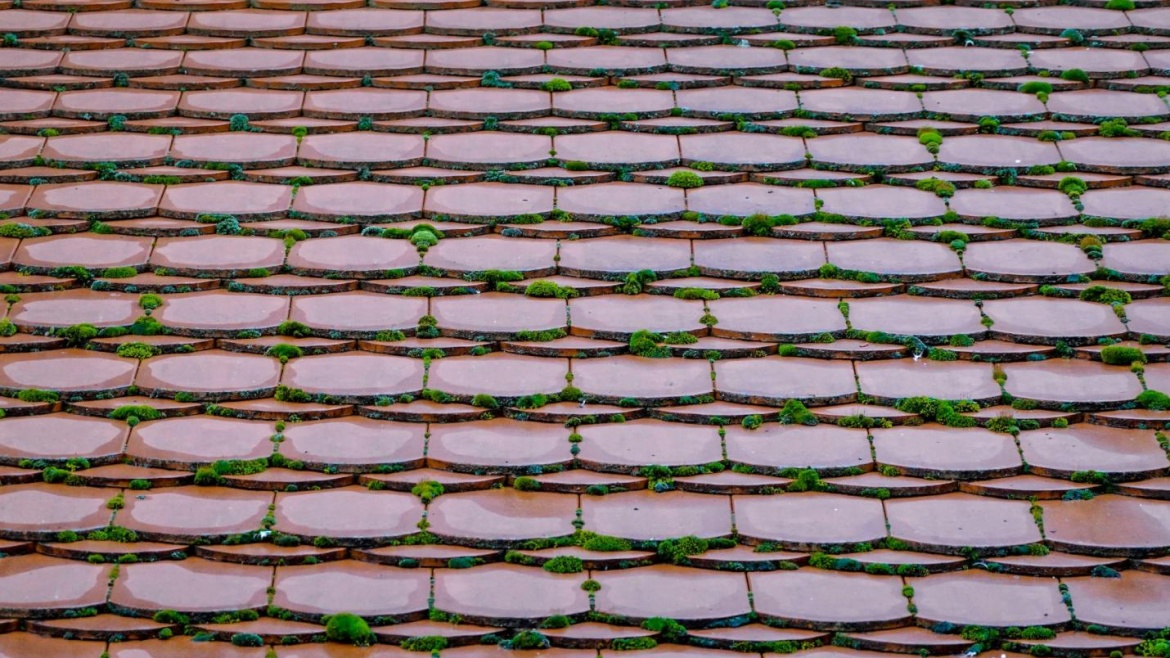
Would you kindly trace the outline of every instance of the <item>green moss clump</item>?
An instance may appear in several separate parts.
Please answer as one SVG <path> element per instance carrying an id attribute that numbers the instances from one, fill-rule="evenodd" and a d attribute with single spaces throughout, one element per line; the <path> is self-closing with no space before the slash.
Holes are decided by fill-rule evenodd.
<path id="1" fill-rule="evenodd" d="M 604 552 L 613 552 L 628 551 L 632 549 L 632 544 L 627 540 L 616 537 L 604 535 L 592 535 L 583 541 L 581 545 L 584 550 Z"/>
<path id="2" fill-rule="evenodd" d="M 404 639 L 400 646 L 407 651 L 430 652 L 435 652 L 443 650 L 448 646 L 448 642 L 446 638 L 441 636 L 417 636 Z"/>
<path id="3" fill-rule="evenodd" d="M 298 358 L 304 355 L 303 350 L 297 346 L 285 343 L 282 343 L 271 346 L 266 350 L 265 355 L 279 359 L 282 364 L 286 363 L 291 359 Z"/>
<path id="4" fill-rule="evenodd" d="M 1132 301 L 1132 296 L 1127 292 L 1123 290 L 1115 288 L 1111 288 L 1101 285 L 1094 285 L 1082 290 L 1078 296 L 1080 300 L 1085 301 L 1112 305 L 1117 304 L 1125 305 Z"/>
<path id="5" fill-rule="evenodd" d="M 1098 135 L 1102 137 L 1137 137 L 1141 136 L 1141 132 L 1128 127 L 1128 122 L 1124 119 L 1116 118 L 1101 122 L 1098 126 Z M 1064 72 L 1070 74 L 1072 70 Z"/>
<path id="6" fill-rule="evenodd" d="M 441 483 L 431 480 L 422 480 L 411 489 L 411 493 L 419 498 L 424 504 L 428 504 L 434 499 L 442 495 L 445 491 L 444 487 Z"/>
<path id="7" fill-rule="evenodd" d="M 579 296 L 578 290 L 568 286 L 562 286 L 554 282 L 546 280 L 537 280 L 529 284 L 525 289 L 524 293 L 526 296 L 542 298 L 555 298 L 566 299 Z"/>
<path id="8" fill-rule="evenodd" d="M 145 315 L 138 318 L 130 327 L 130 333 L 136 335 L 144 336 L 157 335 L 162 335 L 168 333 L 167 328 L 157 319 L 148 315 Z"/>
<path id="9" fill-rule="evenodd" d="M 326 636 L 330 641 L 359 646 L 368 646 L 375 641 L 375 637 L 366 621 L 357 615 L 345 612 L 327 616 L 323 619 L 326 626 L 325 632 Z"/>
<path id="10" fill-rule="evenodd" d="M 497 400 L 491 395 L 483 393 L 475 394 L 471 401 L 472 406 L 489 409 L 494 409 L 500 406 Z"/>
<path id="11" fill-rule="evenodd" d="M 658 555 L 664 559 L 674 564 L 685 564 L 690 556 L 702 554 L 708 550 L 709 544 L 707 540 L 696 536 L 692 535 L 676 539 L 661 541 L 657 548 Z"/>
<path id="12" fill-rule="evenodd" d="M 16 394 L 17 399 L 23 402 L 34 403 L 55 403 L 59 401 L 60 397 L 56 391 L 37 389 L 23 389 Z"/>
<path id="13" fill-rule="evenodd" d="M 915 185 L 917 189 L 930 192 L 941 198 L 948 198 L 954 195 L 956 188 L 952 183 L 936 178 L 928 178 L 917 181 Z"/>
<path id="14" fill-rule="evenodd" d="M 101 278 L 113 279 L 128 278 L 136 276 L 138 273 L 134 267 L 125 266 L 127 267 L 119 267 L 107 268 L 101 272 Z"/>
<path id="15" fill-rule="evenodd" d="M 140 360 L 151 358 L 159 353 L 159 349 L 157 347 L 141 342 L 134 341 L 120 344 L 116 352 L 119 357 L 139 359 Z"/>
<path id="16" fill-rule="evenodd" d="M 236 633 L 231 636 L 230 641 L 232 645 L 240 647 L 260 647 L 264 646 L 264 642 L 261 636 L 253 633 Z"/>
<path id="17" fill-rule="evenodd" d="M 311 336 L 311 329 L 303 323 L 291 320 L 287 320 L 278 325 L 276 332 L 278 335 L 298 338 L 302 338 Z"/>
<path id="18" fill-rule="evenodd" d="M 686 628 L 673 619 L 661 617 L 655 617 L 645 620 L 641 625 L 643 629 L 658 633 L 662 640 L 669 643 L 678 644 L 686 644 L 688 633 Z"/>
<path id="19" fill-rule="evenodd" d="M 543 570 L 547 572 L 561 574 L 578 573 L 582 572 L 584 568 L 582 560 L 576 556 L 562 555 L 553 558 L 545 562 L 542 566 Z"/>
<path id="20" fill-rule="evenodd" d="M 273 397 L 276 400 L 281 402 L 306 403 L 313 401 L 313 396 L 302 389 L 290 387 L 281 383 L 276 388 Z"/>
<path id="21" fill-rule="evenodd" d="M 22 239 L 27 238 L 44 236 L 50 233 L 48 229 L 41 227 L 35 227 L 26 223 L 9 223 L 0 225 L 0 237 L 6 237 Z"/>
<path id="22" fill-rule="evenodd" d="M 954 402 L 921 396 L 898 400 L 895 406 L 898 410 L 919 415 L 926 421 L 934 421 L 950 427 L 972 427 L 976 425 L 976 420 L 968 416 L 963 416 L 960 412 L 978 411 L 978 405 L 970 401 L 960 401 Z"/>
<path id="23" fill-rule="evenodd" d="M 783 424 L 798 424 L 811 426 L 818 424 L 816 417 L 805 405 L 798 400 L 790 399 L 785 404 L 779 415 L 779 422 Z"/>
<path id="24" fill-rule="evenodd" d="M 647 284 L 657 280 L 657 276 L 652 270 L 639 270 L 641 271 L 629 273 L 620 289 L 623 294 L 632 295 L 640 294 L 644 289 Z"/>
<path id="25" fill-rule="evenodd" d="M 98 336 L 98 330 L 94 325 L 82 323 L 66 327 L 61 327 L 54 330 L 53 335 L 60 338 L 63 338 L 69 347 L 84 347 L 89 341 Z"/>
<path id="26" fill-rule="evenodd" d="M 846 45 L 855 43 L 858 39 L 858 34 L 855 28 L 847 26 L 839 26 L 833 29 L 832 34 L 837 44 Z"/>
<path id="27" fill-rule="evenodd" d="M 572 619 L 565 615 L 553 615 L 544 620 L 540 625 L 541 628 L 550 629 L 556 629 L 567 628 L 572 625 Z"/>
<path id="28" fill-rule="evenodd" d="M 553 78 L 541 84 L 541 89 L 545 91 L 554 93 L 559 92 L 566 92 L 572 90 L 572 84 L 562 78 Z"/>
<path id="29" fill-rule="evenodd" d="M 511 639 L 501 643 L 502 648 L 513 650 L 540 650 L 549 648 L 550 643 L 547 637 L 537 631 L 531 630 L 517 632 Z"/>
<path id="30" fill-rule="evenodd" d="M 139 307 L 148 313 L 160 307 L 164 301 L 160 295 L 152 293 L 148 293 L 140 296 L 138 303 Z"/>
<path id="31" fill-rule="evenodd" d="M 630 339 L 629 346 L 631 354 L 638 356 L 650 358 L 668 358 L 670 355 L 670 349 L 660 344 L 664 342 L 664 336 L 647 330 L 638 330 L 633 333 Z"/>
<path id="32" fill-rule="evenodd" d="M 689 300 L 702 300 L 711 301 L 719 299 L 719 294 L 715 291 L 694 287 L 680 288 L 674 292 L 673 296 L 678 299 Z"/>
<path id="33" fill-rule="evenodd" d="M 676 188 L 689 189 L 698 188 L 704 186 L 704 179 L 695 172 L 679 170 L 672 173 L 668 178 L 666 182 L 667 186 Z"/>
<path id="34" fill-rule="evenodd" d="M 155 408 L 145 405 L 123 405 L 110 412 L 109 417 L 116 420 L 127 420 L 133 417 L 143 421 L 155 420 L 163 417 L 163 414 Z"/>
<path id="35" fill-rule="evenodd" d="M 1116 345 L 1111 345 L 1101 349 L 1101 358 L 1104 363 L 1111 365 L 1122 365 L 1127 366 L 1136 362 L 1145 364 L 1148 360 L 1147 357 L 1139 348 Z"/>
<path id="36" fill-rule="evenodd" d="M 1051 83 L 1044 81 L 1029 81 L 1019 86 L 1018 91 L 1029 94 L 1037 94 L 1042 93 L 1047 94 L 1051 94 L 1053 90 L 1053 87 Z"/>
<path id="37" fill-rule="evenodd" d="M 526 476 L 516 477 L 513 483 L 513 488 L 519 491 L 537 491 L 541 489 L 541 483 L 533 477 Z"/>
<path id="38" fill-rule="evenodd" d="M 1170 410 L 1170 396 L 1162 392 L 1154 390 L 1147 390 L 1139 394 L 1135 400 L 1136 405 L 1141 408 L 1158 411 L 1163 410 Z"/>
<path id="39" fill-rule="evenodd" d="M 650 637 L 632 637 L 628 638 L 620 638 L 614 639 L 611 643 L 611 648 L 615 651 L 625 651 L 646 650 L 655 648 L 658 644 L 654 638 Z"/>

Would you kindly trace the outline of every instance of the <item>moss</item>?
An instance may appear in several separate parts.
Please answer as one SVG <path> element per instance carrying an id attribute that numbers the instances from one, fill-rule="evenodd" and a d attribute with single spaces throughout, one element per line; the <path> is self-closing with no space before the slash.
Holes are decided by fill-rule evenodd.
<path id="1" fill-rule="evenodd" d="M 90 324 L 81 323 L 67 327 L 56 328 L 53 332 L 54 336 L 64 339 L 68 347 L 83 347 L 89 343 L 89 341 L 98 336 L 98 332 L 97 328 Z"/>
<path id="2" fill-rule="evenodd" d="M 211 468 L 216 475 L 221 477 L 228 476 L 236 476 L 251 475 L 263 472 L 267 469 L 269 464 L 268 460 L 264 458 L 250 460 L 218 460 L 211 465 Z"/>
<path id="3" fill-rule="evenodd" d="M 674 564 L 685 564 L 690 556 L 701 554 L 708 551 L 708 540 L 691 535 L 676 539 L 666 540 L 659 543 L 656 551 L 660 557 Z"/>
<path id="4" fill-rule="evenodd" d="M 814 414 L 808 410 L 806 406 L 798 400 L 792 399 L 787 401 L 779 414 L 779 423 L 786 424 L 817 425 L 818 422 Z"/>
<path id="5" fill-rule="evenodd" d="M 60 396 L 56 391 L 52 391 L 39 389 L 24 389 L 17 392 L 16 396 L 20 401 L 30 403 L 55 403 L 59 401 Z"/>
<path id="6" fill-rule="evenodd" d="M 102 271 L 100 276 L 103 278 L 112 279 L 128 278 L 136 276 L 138 273 L 134 267 L 125 266 L 127 267 L 120 267 L 108 268 Z"/>
<path id="7" fill-rule="evenodd" d="M 826 491 L 832 491 L 832 485 L 822 481 L 817 471 L 813 469 L 802 469 L 797 472 L 792 482 L 787 486 L 787 490 L 791 492 Z"/>
<path id="8" fill-rule="evenodd" d="M 572 90 L 572 84 L 562 78 L 553 78 L 541 84 L 541 89 L 548 92 L 566 92 Z"/>
<path id="9" fill-rule="evenodd" d="M 482 281 L 488 284 L 489 289 L 495 289 L 498 283 L 503 282 L 509 283 L 523 280 L 524 276 L 521 272 L 512 270 L 498 270 L 492 269 L 488 270 L 467 273 L 462 277 L 466 280 L 471 281 Z"/>
<path id="10" fill-rule="evenodd" d="M 624 294 L 631 295 L 635 295 L 642 292 L 647 284 L 657 280 L 657 276 L 652 270 L 641 270 L 627 275 L 620 289 Z"/>
<path id="11" fill-rule="evenodd" d="M 475 394 L 471 401 L 472 406 L 489 409 L 494 409 L 500 406 L 497 400 L 491 395 L 483 393 Z"/>
<path id="12" fill-rule="evenodd" d="M 893 425 L 888 420 L 872 418 L 863 414 L 855 414 L 837 419 L 837 423 L 838 427 L 851 428 L 869 429 L 874 427 L 887 428 Z"/>
<path id="13" fill-rule="evenodd" d="M 285 343 L 280 343 L 270 347 L 265 351 L 265 355 L 279 359 L 282 364 L 286 363 L 291 359 L 298 358 L 304 355 L 303 350 L 297 346 Z"/>
<path id="14" fill-rule="evenodd" d="M 1135 222 L 1127 222 L 1125 226 L 1136 228 L 1142 231 L 1143 235 L 1147 237 L 1164 237 L 1170 234 L 1170 218 L 1159 217 L 1149 218 Z"/>
<path id="15" fill-rule="evenodd" d="M 603 552 L 615 552 L 628 551 L 632 549 L 632 544 L 627 540 L 616 537 L 604 535 L 593 535 L 584 540 L 581 545 L 585 550 Z"/>
<path id="16" fill-rule="evenodd" d="M 1037 94 L 1042 93 L 1047 94 L 1051 94 L 1053 90 L 1053 87 L 1051 83 L 1044 81 L 1030 81 L 1022 84 L 1018 87 L 1018 91 L 1029 94 Z"/>
<path id="17" fill-rule="evenodd" d="M 566 555 L 562 555 L 553 558 L 545 562 L 542 566 L 543 570 L 547 572 L 561 574 L 578 573 L 582 572 L 584 568 L 582 560 L 576 556 Z"/>
<path id="18" fill-rule="evenodd" d="M 299 338 L 309 337 L 311 334 L 311 329 L 303 323 L 291 320 L 286 320 L 279 324 L 276 331 L 277 335 Z"/>
<path id="19" fill-rule="evenodd" d="M 346 612 L 326 616 L 323 620 L 326 626 L 325 631 L 326 637 L 331 641 L 358 646 L 368 646 L 375 641 L 375 637 L 366 621 L 357 615 Z"/>
<path id="20" fill-rule="evenodd" d="M 0 225 L 0 237 L 6 237 L 19 239 L 44 236 L 50 233 L 48 229 L 41 227 L 35 227 L 26 223 L 9 223 Z"/>
<path id="21" fill-rule="evenodd" d="M 529 284 L 525 289 L 524 294 L 527 296 L 541 298 L 554 298 L 567 299 L 577 297 L 579 294 L 577 290 L 568 286 L 562 286 L 554 282 L 546 280 L 537 280 Z"/>
<path id="22" fill-rule="evenodd" d="M 152 406 L 147 406 L 143 404 L 125 404 L 110 412 L 110 418 L 117 420 L 128 420 L 131 418 L 136 418 L 140 420 L 156 420 L 163 417 L 163 412 L 159 411 Z"/>
<path id="23" fill-rule="evenodd" d="M 942 180 L 937 178 L 924 178 L 913 185 L 920 191 L 934 193 L 936 197 L 947 198 L 955 196 L 955 185 L 946 180 Z"/>
<path id="24" fill-rule="evenodd" d="M 857 42 L 858 38 L 857 30 L 852 27 L 846 26 L 838 26 L 832 29 L 832 35 L 837 44 L 844 45 L 852 44 Z"/>
<path id="25" fill-rule="evenodd" d="M 1162 392 L 1154 390 L 1145 390 L 1135 398 L 1135 404 L 1140 408 L 1157 411 L 1166 410 L 1170 410 L 1170 396 Z"/>
<path id="26" fill-rule="evenodd" d="M 448 647 L 448 642 L 446 638 L 441 636 L 418 636 L 408 638 L 402 641 L 400 646 L 407 651 L 432 652 L 440 651 Z"/>
<path id="27" fill-rule="evenodd" d="M 686 628 L 673 619 L 661 617 L 654 617 L 644 621 L 641 625 L 643 629 L 658 633 L 660 637 L 663 641 L 675 644 L 685 644 L 687 640 L 688 634 Z"/>
<path id="28" fill-rule="evenodd" d="M 629 346 L 631 354 L 638 356 L 650 358 L 666 358 L 670 356 L 670 348 L 660 345 L 664 340 L 663 335 L 645 330 L 638 330 L 631 335 Z"/>
<path id="29" fill-rule="evenodd" d="M 558 629 L 567 628 L 572 625 L 572 621 L 567 615 L 553 615 L 544 620 L 540 625 L 541 628 L 550 629 Z"/>
<path id="30" fill-rule="evenodd" d="M 665 183 L 670 187 L 686 189 L 701 188 L 704 184 L 703 178 L 696 173 L 691 171 L 680 171 L 672 172 Z"/>
<path id="31" fill-rule="evenodd" d="M 513 488 L 519 491 L 537 491 L 541 489 L 541 483 L 533 477 L 526 476 L 516 477 L 513 483 Z"/>
<path id="32" fill-rule="evenodd" d="M 411 489 L 411 493 L 419 498 L 424 504 L 428 504 L 434 499 L 442 495 L 445 491 L 444 487 L 441 483 L 431 480 L 422 480 Z"/>
<path id="33" fill-rule="evenodd" d="M 632 637 L 628 638 L 618 638 L 611 641 L 610 646 L 614 651 L 630 651 L 654 649 L 658 644 L 654 638 L 650 637 Z"/>
<path id="34" fill-rule="evenodd" d="M 152 618 L 157 623 L 180 625 L 184 626 L 190 623 L 190 619 L 187 615 L 171 610 L 161 610 L 155 613 Z"/>
<path id="35" fill-rule="evenodd" d="M 158 348 L 148 344 L 140 342 L 129 342 L 119 345 L 116 352 L 119 357 L 139 359 L 140 360 L 151 358 L 159 353 Z"/>
<path id="36" fill-rule="evenodd" d="M 1121 365 L 1126 366 L 1136 363 L 1146 363 L 1148 360 L 1147 356 L 1139 348 L 1116 345 L 1110 345 L 1105 347 L 1101 351 L 1101 358 L 1104 363 L 1111 365 Z"/>
<path id="37" fill-rule="evenodd" d="M 50 484 L 63 483 L 69 484 L 73 481 L 77 479 L 70 470 L 49 466 L 44 469 L 41 474 L 43 481 Z"/>
<path id="38" fill-rule="evenodd" d="M 290 387 L 281 383 L 276 388 L 273 396 L 275 400 L 282 402 L 303 403 L 313 402 L 313 396 L 302 389 Z"/>
<path id="39" fill-rule="evenodd" d="M 86 539 L 94 541 L 110 541 L 120 543 L 133 543 L 138 541 L 138 537 L 135 531 L 125 528 L 117 526 L 109 526 L 105 528 L 87 533 Z"/>
<path id="40" fill-rule="evenodd" d="M 702 300 L 711 301 L 719 299 L 719 294 L 715 291 L 694 287 L 680 288 L 674 292 L 673 296 L 678 299 L 689 300 Z"/>
<path id="41" fill-rule="evenodd" d="M 743 219 L 742 226 L 746 235 L 753 236 L 767 236 L 771 235 L 773 228 L 779 225 L 786 225 L 785 216 L 781 215 L 772 216 L 761 213 L 755 213 Z"/>
<path id="42" fill-rule="evenodd" d="M 973 427 L 977 423 L 974 418 L 962 415 L 958 412 L 965 410 L 978 410 L 978 406 L 968 401 L 953 402 L 927 397 L 914 397 L 898 400 L 895 406 L 898 410 L 919 415 L 926 421 L 935 421 L 950 427 Z"/>
<path id="43" fill-rule="evenodd" d="M 948 344 L 953 347 L 969 347 L 974 345 L 975 341 L 971 336 L 963 334 L 958 334 L 950 337 Z"/>
<path id="44" fill-rule="evenodd" d="M 1165 638 L 1167 632 L 1163 631 L 1141 642 L 1134 650 L 1137 655 L 1149 658 L 1165 658 L 1170 657 L 1170 639 Z M 1107 630 L 1102 627 L 1101 634 L 1107 633 Z M 1119 650 L 1113 653 L 1121 653 Z"/>
<path id="45" fill-rule="evenodd" d="M 230 641 L 232 645 L 239 647 L 260 647 L 264 646 L 263 638 L 259 635 L 251 633 L 236 633 L 231 636 Z"/>
<path id="46" fill-rule="evenodd" d="M 144 315 L 136 319 L 129 329 L 131 334 L 144 336 L 157 335 L 162 335 L 170 332 L 158 319 L 148 315 Z"/>
<path id="47" fill-rule="evenodd" d="M 1084 301 L 1114 305 L 1119 304 L 1125 305 L 1132 301 L 1131 295 L 1126 291 L 1101 285 L 1094 285 L 1082 290 L 1078 296 L 1080 300 Z"/>
<path id="48" fill-rule="evenodd" d="M 1126 120 L 1119 118 L 1102 121 L 1098 126 L 1098 135 L 1102 137 L 1138 137 L 1142 135 L 1139 131 L 1129 128 Z M 1070 72 L 1066 71 L 1066 74 Z"/>
<path id="49" fill-rule="evenodd" d="M 541 650 L 550 648 L 550 643 L 547 637 L 537 631 L 531 630 L 517 632 L 510 640 L 503 641 L 500 646 L 505 649 L 522 651 L 531 650 Z"/>

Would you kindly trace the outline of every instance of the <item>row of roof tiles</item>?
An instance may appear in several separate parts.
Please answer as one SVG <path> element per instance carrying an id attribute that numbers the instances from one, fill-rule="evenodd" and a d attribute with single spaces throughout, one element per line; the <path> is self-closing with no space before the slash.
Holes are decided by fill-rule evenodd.
<path id="1" fill-rule="evenodd" d="M 170 397 L 180 393 L 196 400 L 232 400 L 271 397 L 279 383 L 343 402 L 364 402 L 422 393 L 426 368 L 420 359 L 372 353 L 328 354 L 298 358 L 283 368 L 277 358 L 217 351 L 157 356 L 142 363 L 108 354 L 71 350 L 54 350 L 49 352 L 0 355 L 0 385 L 9 394 L 28 389 L 58 390 L 85 398 L 101 393 L 125 393 L 133 384 L 144 393 Z M 862 393 L 888 404 L 905 397 L 924 396 L 946 399 L 972 399 L 987 405 L 998 401 L 1002 395 L 989 363 L 902 360 L 858 362 L 851 368 L 849 362 L 799 358 L 739 359 L 711 365 L 700 359 L 646 359 L 626 355 L 573 362 L 574 384 L 596 401 L 612 404 L 628 399 L 660 405 L 698 396 L 721 395 L 734 402 L 758 400 L 778 407 L 790 398 L 817 404 L 838 404 L 856 401 L 855 369 Z M 1035 401 L 1051 408 L 1129 408 L 1143 389 L 1141 380 L 1124 368 L 1084 360 L 1057 360 L 1003 364 L 1008 379 L 1004 388 L 1011 396 Z M 429 367 L 429 386 L 466 402 L 482 393 L 507 402 L 524 396 L 559 393 L 569 372 L 569 360 L 498 354 L 477 357 L 449 357 L 437 361 Z M 1170 390 L 1165 363 L 1146 365 L 1144 380 L 1152 390 Z"/>

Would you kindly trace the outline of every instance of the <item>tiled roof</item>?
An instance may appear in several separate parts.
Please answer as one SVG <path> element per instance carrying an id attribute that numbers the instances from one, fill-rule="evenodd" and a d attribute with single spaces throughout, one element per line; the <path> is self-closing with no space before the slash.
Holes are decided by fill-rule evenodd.
<path id="1" fill-rule="evenodd" d="M 0 327 L 0 658 L 295 658 L 539 656 L 543 658 L 714 658 L 795 652 L 802 658 L 880 658 L 888 654 L 1088 657 L 1170 656 L 1170 135 L 1170 5 L 1160 0 L 894 0 L 394 0 L 0 0 L 0 288 L 8 302 Z"/>

